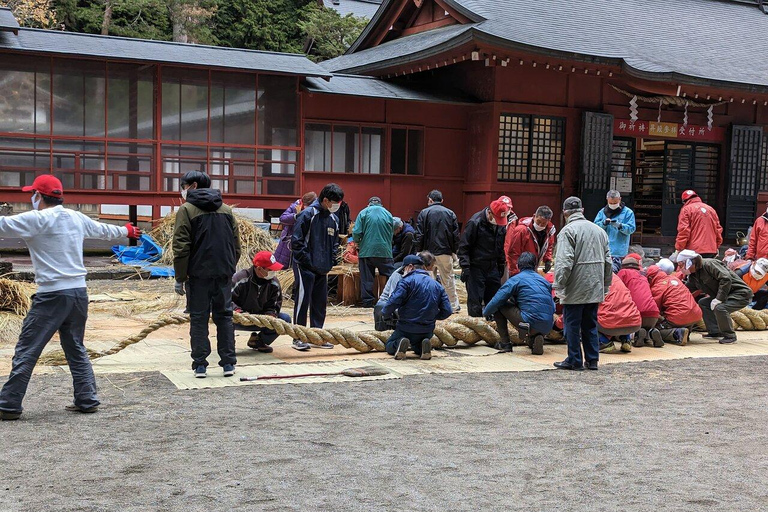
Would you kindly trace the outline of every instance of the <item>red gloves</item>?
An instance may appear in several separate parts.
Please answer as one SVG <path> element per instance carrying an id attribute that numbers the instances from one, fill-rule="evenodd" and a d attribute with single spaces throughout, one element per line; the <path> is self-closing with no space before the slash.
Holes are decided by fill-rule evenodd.
<path id="1" fill-rule="evenodd" d="M 131 224 L 132 223 L 128 223 L 124 226 L 128 230 L 127 237 L 133 239 L 137 239 L 142 235 L 142 231 L 137 227 Z"/>

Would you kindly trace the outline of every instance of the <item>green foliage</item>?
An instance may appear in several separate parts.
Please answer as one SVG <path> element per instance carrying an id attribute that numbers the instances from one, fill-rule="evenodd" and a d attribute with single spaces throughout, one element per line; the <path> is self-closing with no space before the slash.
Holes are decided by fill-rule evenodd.
<path id="1" fill-rule="evenodd" d="M 302 10 L 298 25 L 308 41 L 308 56 L 315 61 L 322 61 L 342 55 L 347 49 L 358 37 L 367 24 L 367 20 L 362 17 L 356 17 L 351 14 L 342 17 L 335 9 L 320 8 L 317 4 L 309 4 Z"/>
<path id="2" fill-rule="evenodd" d="M 168 10 L 163 0 L 112 0 L 113 11 L 109 31 L 109 35 L 161 40 L 169 40 L 171 36 L 171 26 Z M 105 7 L 105 0 L 55 0 L 54 4 L 58 15 L 59 21 L 65 25 L 68 31 L 97 34 L 101 33 Z"/>
<path id="3" fill-rule="evenodd" d="M 219 45 L 260 50 L 301 53 L 304 43 L 303 35 L 296 22 L 301 9 L 307 5 L 315 3 L 317 0 L 220 0 L 217 12 L 214 19 L 215 32 Z"/>

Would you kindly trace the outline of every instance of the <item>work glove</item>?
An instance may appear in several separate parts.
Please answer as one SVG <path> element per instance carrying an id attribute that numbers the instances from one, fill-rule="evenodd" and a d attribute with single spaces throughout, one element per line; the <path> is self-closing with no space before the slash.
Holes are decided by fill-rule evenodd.
<path id="1" fill-rule="evenodd" d="M 546 261 L 544 264 L 544 273 L 548 273 L 551 270 L 552 266 L 552 262 L 550 261 Z"/>
<path id="2" fill-rule="evenodd" d="M 133 239 L 137 239 L 142 235 L 142 231 L 137 227 L 130 223 L 128 223 L 124 225 L 128 232 L 126 237 Z"/>
<path id="3" fill-rule="evenodd" d="M 610 224 L 611 224 L 612 221 L 609 219 L 605 219 L 604 221 L 604 225 L 606 226 Z"/>
<path id="4" fill-rule="evenodd" d="M 178 280 L 175 284 L 175 292 L 179 295 L 183 296 L 186 294 L 185 285 L 183 282 L 178 282 Z"/>
<path id="5" fill-rule="evenodd" d="M 718 305 L 722 303 L 723 302 L 715 298 L 713 299 L 712 299 L 710 307 L 713 312 L 717 306 Z"/>
<path id="6" fill-rule="evenodd" d="M 466 283 L 468 281 L 469 275 L 469 269 L 463 268 L 461 272 L 460 279 L 462 283 Z"/>

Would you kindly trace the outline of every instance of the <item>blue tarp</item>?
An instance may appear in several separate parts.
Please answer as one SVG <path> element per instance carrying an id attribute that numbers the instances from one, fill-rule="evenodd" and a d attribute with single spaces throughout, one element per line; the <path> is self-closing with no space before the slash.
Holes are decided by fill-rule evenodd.
<path id="1" fill-rule="evenodd" d="M 121 263 L 125 265 L 139 267 L 143 270 L 150 272 L 151 277 L 174 277 L 174 270 L 170 267 L 151 265 L 155 262 L 159 260 L 162 255 L 163 249 L 148 235 L 144 234 L 139 237 L 140 244 L 135 247 L 116 245 L 112 247 L 112 251 Z"/>

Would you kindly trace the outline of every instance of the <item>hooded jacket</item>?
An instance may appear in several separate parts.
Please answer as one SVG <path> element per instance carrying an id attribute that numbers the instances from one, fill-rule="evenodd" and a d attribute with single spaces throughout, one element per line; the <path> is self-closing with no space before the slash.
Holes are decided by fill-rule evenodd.
<path id="1" fill-rule="evenodd" d="M 760 258 L 768 258 L 768 211 L 756 219 L 753 225 L 749 240 L 747 253 L 745 259 L 754 261 Z"/>
<path id="2" fill-rule="evenodd" d="M 487 217 L 488 208 L 487 207 L 472 216 L 466 224 L 458 246 L 457 254 L 461 268 L 466 269 L 473 267 L 487 269 L 498 268 L 499 272 L 503 272 L 504 258 L 504 243 L 507 227 L 491 224 Z"/>
<path id="3" fill-rule="evenodd" d="M 232 300 L 235 305 L 244 311 L 253 314 L 261 314 L 277 317 L 282 307 L 282 291 L 278 280 L 274 278 L 269 280 L 260 278 L 256 275 L 255 268 L 251 267 L 237 272 L 232 278 Z"/>
<path id="4" fill-rule="evenodd" d="M 677 251 L 689 249 L 701 254 L 716 254 L 723 242 L 722 230 L 717 213 L 713 208 L 705 203 L 698 197 L 693 197 L 687 201 L 680 211 L 678 219 L 677 234 L 675 245 Z"/>
<path id="5" fill-rule="evenodd" d="M 415 269 L 401 279 L 388 301 L 384 305 L 382 311 L 383 317 L 391 317 L 394 312 L 398 311 L 398 329 L 407 333 L 426 334 L 434 331 L 436 321 L 448 318 L 452 313 L 452 306 L 443 286 L 433 279 L 428 271 L 421 269 Z"/>
<path id="6" fill-rule="evenodd" d="M 751 300 L 753 294 L 751 290 L 744 280 L 726 267 L 725 263 L 719 260 L 707 258 L 702 258 L 702 266 L 698 271 L 691 273 L 688 277 L 687 286 L 689 290 L 694 291 L 698 290 L 724 303 L 730 296 L 740 299 L 747 299 Z"/>
<path id="7" fill-rule="evenodd" d="M 174 253 L 174 268 L 176 281 L 183 282 L 190 278 L 230 278 L 235 272 L 241 252 L 238 224 L 229 206 L 223 204 L 221 192 L 215 189 L 188 189 L 186 201 L 177 212 L 172 246 Z"/>
<path id="8" fill-rule="evenodd" d="M 402 262 L 407 255 L 415 254 L 415 243 L 414 245 L 415 229 L 408 223 L 404 223 L 403 228 L 399 233 L 393 236 L 393 246 L 392 251 L 394 262 Z"/>
<path id="9" fill-rule="evenodd" d="M 327 274 L 335 265 L 339 243 L 339 226 L 337 216 L 321 206 L 317 199 L 310 206 L 306 208 L 297 216 L 291 243 L 292 254 L 295 264 L 317 274 Z"/>
<path id="10" fill-rule="evenodd" d="M 539 333 L 548 334 L 552 329 L 554 319 L 555 307 L 552 297 L 551 285 L 546 279 L 533 270 L 525 270 L 509 278 L 485 307 L 483 311 L 483 316 L 488 317 L 510 302 L 520 309 L 522 319 L 530 325 L 532 329 Z"/>
<path id="11" fill-rule="evenodd" d="M 631 297 L 643 318 L 658 318 L 660 313 L 659 309 L 653 297 L 648 280 L 638 269 L 628 268 L 622 268 L 617 275 L 629 290 Z"/>
<path id="12" fill-rule="evenodd" d="M 647 268 L 647 277 L 649 281 L 653 298 L 665 319 L 674 326 L 683 327 L 696 323 L 702 319 L 702 312 L 695 299 L 682 280 L 673 275 L 667 275 L 654 265 Z"/>
<path id="13" fill-rule="evenodd" d="M 546 235 L 543 245 L 540 245 L 537 234 L 533 225 L 534 221 L 534 217 L 526 217 L 519 221 L 516 227 L 509 227 L 505 238 L 504 249 L 507 267 L 509 271 L 509 275 L 512 276 L 518 273 L 517 261 L 524 252 L 530 252 L 537 256 L 538 263 L 552 261 L 552 257 L 555 239 L 556 229 L 553 223 L 549 222 L 545 229 Z"/>
<path id="14" fill-rule="evenodd" d="M 608 295 L 598 308 L 598 323 L 600 328 L 605 329 L 619 329 L 632 327 L 636 327 L 639 329 L 642 324 L 642 317 L 632 298 L 631 294 L 620 278 L 614 275 L 610 286 Z"/>
<path id="15" fill-rule="evenodd" d="M 457 252 L 459 241 L 459 229 L 457 217 L 453 211 L 445 207 L 440 203 L 434 203 L 423 210 L 418 214 L 415 240 L 416 246 L 416 252 L 427 250 L 436 256 L 453 254 Z"/>
<path id="16" fill-rule="evenodd" d="M 393 218 L 390 212 L 379 204 L 373 204 L 368 206 L 360 212 L 355 220 L 353 231 L 353 238 L 359 248 L 359 258 L 392 258 L 393 229 Z"/>
<path id="17" fill-rule="evenodd" d="M 284 268 L 290 268 L 292 260 L 291 253 L 291 241 L 299 206 L 301 205 L 301 198 L 290 205 L 280 216 L 280 222 L 283 226 L 280 240 L 274 254 L 276 261 L 282 264 Z"/>
<path id="18" fill-rule="evenodd" d="M 599 227 L 606 231 L 609 241 L 609 246 L 612 257 L 625 257 L 628 253 L 631 235 L 636 231 L 635 213 L 622 202 L 619 207 L 615 210 L 610 209 L 607 205 L 599 211 L 594 221 Z M 608 224 L 605 223 L 606 220 L 615 221 Z"/>

